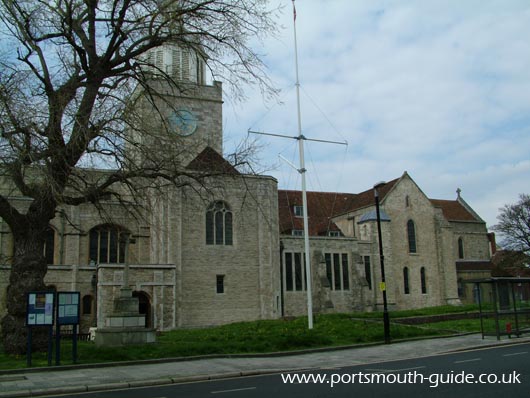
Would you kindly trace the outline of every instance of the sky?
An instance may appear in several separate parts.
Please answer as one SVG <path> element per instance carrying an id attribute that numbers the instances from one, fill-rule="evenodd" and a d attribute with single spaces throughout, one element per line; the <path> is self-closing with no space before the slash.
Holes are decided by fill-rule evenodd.
<path id="1" fill-rule="evenodd" d="M 530 2 L 510 0 L 381 1 L 377 0 L 298 0 L 296 24 L 298 51 L 302 134 L 307 138 L 348 142 L 347 146 L 305 141 L 307 190 L 357 193 L 372 188 L 376 182 L 396 179 L 406 170 L 429 198 L 455 200 L 457 187 L 462 190 L 462 197 L 477 211 L 490 227 L 497 222 L 498 209 L 506 204 L 517 202 L 519 193 L 530 193 Z M 274 86 L 282 89 L 276 101 L 267 100 L 253 87 L 245 88 L 247 98 L 241 102 L 225 101 L 223 118 L 226 152 L 247 136 L 248 129 L 292 136 L 298 136 L 292 1 L 282 0 L 283 9 L 278 21 L 281 26 L 276 37 L 254 45 L 262 55 Z M 253 135 L 261 148 L 259 162 L 264 173 L 277 177 L 280 189 L 301 189 L 300 174 L 278 155 L 298 166 L 298 140 Z"/>

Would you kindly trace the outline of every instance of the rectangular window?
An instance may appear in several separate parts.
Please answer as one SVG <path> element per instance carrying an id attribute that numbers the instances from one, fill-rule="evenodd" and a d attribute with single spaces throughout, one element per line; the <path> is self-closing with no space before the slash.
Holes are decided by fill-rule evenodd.
<path id="1" fill-rule="evenodd" d="M 303 285 L 302 278 L 303 278 L 302 274 L 303 272 L 301 258 L 301 253 L 296 253 L 294 254 L 295 262 L 295 288 L 298 292 L 299 291 L 303 290 Z"/>
<path id="2" fill-rule="evenodd" d="M 342 266 L 343 286 L 343 290 L 349 290 L 349 274 L 348 259 L 348 255 L 344 253 L 342 255 Z"/>
<path id="3" fill-rule="evenodd" d="M 304 291 L 307 283 L 306 276 L 304 271 L 305 261 L 303 263 L 302 258 L 306 259 L 303 253 L 297 253 L 285 252 L 285 291 Z"/>
<path id="4" fill-rule="evenodd" d="M 341 267 L 339 254 L 335 253 L 334 255 L 333 253 L 333 262 L 334 268 L 333 266 L 334 274 L 334 290 L 341 290 L 341 276 L 340 267 Z"/>
<path id="5" fill-rule="evenodd" d="M 349 281 L 349 275 L 348 254 L 344 253 L 325 253 L 326 271 L 326 276 L 330 284 L 330 289 L 335 290 L 349 290 L 350 286 Z"/>
<path id="6" fill-rule="evenodd" d="M 329 237 L 340 237 L 341 235 L 340 231 L 329 231 L 328 234 Z"/>
<path id="7" fill-rule="evenodd" d="M 292 229 L 292 236 L 302 236 L 304 235 L 304 231 L 302 230 L 298 230 L 294 229 L 293 231 Z"/>
<path id="8" fill-rule="evenodd" d="M 364 256 L 365 280 L 366 279 L 368 286 L 371 291 L 372 288 L 372 284 L 371 265 L 370 256 Z"/>
<path id="9" fill-rule="evenodd" d="M 216 275 L 216 290 L 217 294 L 221 294 L 224 293 L 224 275 Z"/>
<path id="10" fill-rule="evenodd" d="M 293 266 L 292 257 L 292 253 L 285 253 L 285 269 L 286 287 L 286 291 L 293 291 L 293 275 L 292 264 Z"/>
<path id="11" fill-rule="evenodd" d="M 294 215 L 297 217 L 303 217 L 303 206 L 297 205 L 295 205 L 294 208 Z"/>

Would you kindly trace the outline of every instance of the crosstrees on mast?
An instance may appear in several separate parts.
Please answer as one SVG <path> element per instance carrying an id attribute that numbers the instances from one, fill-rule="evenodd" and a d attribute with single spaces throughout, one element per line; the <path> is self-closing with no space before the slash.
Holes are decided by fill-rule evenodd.
<path id="1" fill-rule="evenodd" d="M 306 180 L 306 174 L 304 150 L 304 141 L 311 141 L 336 144 L 347 145 L 347 142 L 340 142 L 306 138 L 302 133 L 300 99 L 300 86 L 298 68 L 297 38 L 296 31 L 296 15 L 295 0 L 292 0 L 293 6 L 293 22 L 294 40 L 295 54 L 296 88 L 297 108 L 298 136 L 290 136 L 281 134 L 267 133 L 248 130 L 248 133 L 258 134 L 284 138 L 297 139 L 299 144 L 299 157 L 300 165 L 297 171 L 301 174 L 302 186 L 303 212 L 304 234 L 305 260 L 305 266 L 307 285 L 306 289 L 307 293 L 307 303 L 308 325 L 309 330 L 313 328 L 312 284 L 311 261 L 310 253 L 308 220 L 307 205 Z"/>

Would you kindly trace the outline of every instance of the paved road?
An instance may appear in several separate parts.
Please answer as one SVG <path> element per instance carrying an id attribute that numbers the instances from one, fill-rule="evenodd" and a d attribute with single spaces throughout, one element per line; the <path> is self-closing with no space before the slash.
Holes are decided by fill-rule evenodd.
<path id="1" fill-rule="evenodd" d="M 465 349 L 471 347 L 485 347 L 493 345 L 530 342 L 530 337 L 505 339 L 499 342 L 493 337 L 482 340 L 480 334 L 454 337 L 395 343 L 389 345 L 365 346 L 334 351 L 325 351 L 294 355 L 243 356 L 177 360 L 161 363 L 143 363 L 131 365 L 116 364 L 111 367 L 94 366 L 65 369 L 50 368 L 28 371 L 0 371 L 0 398 L 89 392 L 157 385 L 165 385 L 194 381 L 216 380 L 222 378 L 269 374 L 292 370 L 300 371 L 318 367 L 341 368 L 350 366 L 371 364 L 395 360 L 402 360 Z"/>
<path id="2" fill-rule="evenodd" d="M 383 362 L 362 365 L 331 368 L 325 366 L 298 373 L 280 374 L 181 384 L 168 386 L 121 390 L 98 393 L 76 395 L 77 398 L 171 398 L 175 397 L 198 398 L 206 397 L 219 398 L 233 397 L 240 398 L 290 397 L 294 398 L 339 397 L 399 397 L 403 396 L 412 398 L 437 397 L 507 397 L 513 398 L 530 396 L 530 342 L 525 344 L 504 346 L 443 355 L 438 355 L 406 360 Z M 294 383 L 285 383 L 286 377 L 291 377 Z M 319 382 L 315 382 L 314 377 L 320 377 Z M 304 376 L 309 383 L 302 383 Z"/>

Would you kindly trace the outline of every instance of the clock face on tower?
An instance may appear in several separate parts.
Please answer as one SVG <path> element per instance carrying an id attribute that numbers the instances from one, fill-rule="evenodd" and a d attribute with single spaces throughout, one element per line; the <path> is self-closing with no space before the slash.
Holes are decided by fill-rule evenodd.
<path id="1" fill-rule="evenodd" d="M 195 131 L 197 127 L 198 122 L 197 118 L 191 111 L 184 109 L 180 109 L 171 113 L 168 119 L 169 125 L 171 131 L 182 136 L 188 136 L 192 135 Z"/>

